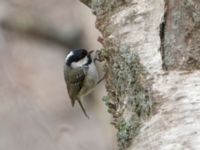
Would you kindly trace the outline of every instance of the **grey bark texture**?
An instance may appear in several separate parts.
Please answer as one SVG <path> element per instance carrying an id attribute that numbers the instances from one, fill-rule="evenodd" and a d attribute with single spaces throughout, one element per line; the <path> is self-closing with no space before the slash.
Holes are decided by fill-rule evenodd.
<path id="1" fill-rule="evenodd" d="M 186 70 L 191 70 L 200 69 L 200 34 L 200 1 L 198 0 L 168 0 L 166 3 L 166 13 L 165 18 L 166 20 L 164 32 L 165 32 L 164 39 L 164 43 L 163 61 L 166 68 L 166 69 L 171 70 L 177 69 Z"/>
<path id="2" fill-rule="evenodd" d="M 119 150 L 124 150 L 128 149 L 133 150 L 169 150 L 200 149 L 200 80 L 200 47 L 200 0 L 170 0 L 165 2 L 164 0 L 82 0 L 82 2 L 91 7 L 93 12 L 97 17 L 96 26 L 103 35 L 101 42 L 105 49 L 102 50 L 102 55 L 105 59 L 105 71 L 107 72 L 106 81 L 106 88 L 109 94 L 103 98 L 109 111 L 113 116 L 112 124 L 118 129 L 117 137 Z"/>

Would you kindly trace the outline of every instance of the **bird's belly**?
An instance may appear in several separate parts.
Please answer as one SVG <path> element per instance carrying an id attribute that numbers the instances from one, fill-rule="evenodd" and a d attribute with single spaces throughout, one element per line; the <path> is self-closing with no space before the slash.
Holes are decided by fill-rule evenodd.
<path id="1" fill-rule="evenodd" d="M 92 92 L 92 91 L 97 84 L 98 80 L 99 76 L 98 78 L 98 73 L 95 65 L 91 65 L 89 68 L 89 70 L 88 70 L 86 78 L 84 79 L 84 83 L 82 84 L 84 84 L 79 94 L 81 96 L 85 96 Z"/>

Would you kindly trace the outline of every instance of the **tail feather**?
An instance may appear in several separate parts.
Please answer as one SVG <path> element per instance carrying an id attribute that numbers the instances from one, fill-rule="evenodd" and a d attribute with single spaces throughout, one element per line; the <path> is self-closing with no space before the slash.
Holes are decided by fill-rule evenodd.
<path id="1" fill-rule="evenodd" d="M 76 100 L 72 99 L 71 100 L 72 107 L 74 107 L 75 101 Z"/>
<path id="2" fill-rule="evenodd" d="M 79 99 L 77 100 L 85 116 L 89 119 L 89 117 L 86 112 L 80 100 Z"/>

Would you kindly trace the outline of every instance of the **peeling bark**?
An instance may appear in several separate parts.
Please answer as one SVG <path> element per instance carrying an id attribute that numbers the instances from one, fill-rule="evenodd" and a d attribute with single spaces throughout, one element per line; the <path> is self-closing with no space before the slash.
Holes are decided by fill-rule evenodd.
<path id="1" fill-rule="evenodd" d="M 198 18 L 200 17 L 197 10 L 199 9 L 198 0 L 190 1 L 173 0 L 166 3 L 162 0 L 98 0 L 88 1 L 82 1 L 93 9 L 92 10 L 97 17 L 96 25 L 103 35 L 103 39 L 102 43 L 105 48 L 102 52 L 106 60 L 105 69 L 107 73 L 106 82 L 106 87 L 108 94 L 104 99 L 109 111 L 113 116 L 112 124 L 118 129 L 118 146 L 120 150 L 130 149 L 135 150 L 180 149 L 199 149 L 200 145 L 199 142 L 200 136 L 199 132 L 200 124 L 198 120 L 200 116 L 199 112 L 200 108 L 199 102 L 200 96 L 200 72 L 195 69 L 199 69 L 199 37 L 196 35 L 199 33 Z M 197 14 L 194 21 L 188 20 L 184 24 L 184 17 L 191 16 L 191 13 Z M 176 13 L 182 16 L 183 18 L 176 17 Z M 196 61 L 187 62 L 191 58 Z M 180 70 L 190 70 L 190 72 L 185 72 Z M 185 32 L 187 28 L 191 34 Z M 185 43 L 186 36 L 189 41 Z M 195 9 L 192 7 L 196 2 Z M 195 33 L 190 31 L 194 29 Z M 162 70 L 167 68 L 167 71 Z M 187 57 L 189 59 L 182 59 Z"/>

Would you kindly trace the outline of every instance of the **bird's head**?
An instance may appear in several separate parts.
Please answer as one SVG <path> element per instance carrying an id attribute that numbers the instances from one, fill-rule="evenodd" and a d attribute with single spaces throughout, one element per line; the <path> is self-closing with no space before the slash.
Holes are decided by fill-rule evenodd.
<path id="1" fill-rule="evenodd" d="M 81 67 L 85 65 L 87 66 L 88 65 L 92 63 L 91 54 L 94 51 L 87 52 L 87 50 L 83 49 L 72 49 L 72 51 L 71 49 L 65 58 L 65 64 L 72 68 L 76 68 Z"/>

